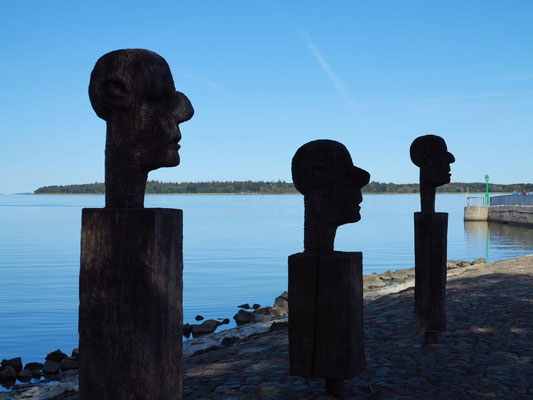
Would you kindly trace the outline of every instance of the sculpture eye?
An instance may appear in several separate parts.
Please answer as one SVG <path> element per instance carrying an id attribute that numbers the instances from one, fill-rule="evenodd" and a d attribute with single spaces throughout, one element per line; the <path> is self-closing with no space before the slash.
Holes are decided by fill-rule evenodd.
<path id="1" fill-rule="evenodd" d="M 109 98 L 109 99 L 114 100 L 116 101 L 125 99 L 129 94 L 129 92 L 124 84 L 118 81 L 110 81 L 106 83 L 105 88 L 106 93 Z"/>

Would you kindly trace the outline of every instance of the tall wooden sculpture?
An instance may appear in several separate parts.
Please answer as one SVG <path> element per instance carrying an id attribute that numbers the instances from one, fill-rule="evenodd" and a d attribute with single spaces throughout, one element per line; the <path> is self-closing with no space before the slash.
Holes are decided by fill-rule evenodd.
<path id="1" fill-rule="evenodd" d="M 182 307 L 182 209 L 144 209 L 144 194 L 148 172 L 161 167 L 171 167 L 179 164 L 178 145 L 181 135 L 178 125 L 192 117 L 193 108 L 185 95 L 176 91 L 169 67 L 163 58 L 149 50 L 127 49 L 107 53 L 98 60 L 91 74 L 89 96 L 96 114 L 107 122 L 105 169 L 106 208 L 82 210 L 79 326 L 80 342 L 80 367 L 79 398 L 83 400 L 162 399 L 181 399 Z"/>
<path id="2" fill-rule="evenodd" d="M 365 171 L 354 166 L 348 150 L 341 143 L 330 140 L 317 140 L 308 143 L 299 148 L 292 161 L 292 175 L 295 186 L 304 196 L 305 207 L 304 252 L 291 255 L 289 259 L 289 342 L 291 375 L 326 379 L 326 392 L 342 399 L 345 380 L 357 376 L 365 367 L 363 328 L 362 267 L 362 252 L 334 252 L 334 238 L 339 225 L 360 221 L 359 205 L 362 201 L 361 188 L 369 182 L 370 175 Z"/>
<path id="3" fill-rule="evenodd" d="M 425 135 L 414 140 L 410 148 L 410 156 L 414 164 L 420 167 L 420 178 L 421 212 L 414 213 L 415 231 L 415 309 L 416 329 L 425 331 L 425 345 L 438 342 L 438 333 L 445 330 L 446 320 L 445 300 L 446 290 L 447 233 L 448 213 L 435 213 L 435 199 L 436 187 L 446 184 L 450 182 L 450 164 L 456 160 L 447 150 L 446 142 L 441 137 L 433 135 Z"/>

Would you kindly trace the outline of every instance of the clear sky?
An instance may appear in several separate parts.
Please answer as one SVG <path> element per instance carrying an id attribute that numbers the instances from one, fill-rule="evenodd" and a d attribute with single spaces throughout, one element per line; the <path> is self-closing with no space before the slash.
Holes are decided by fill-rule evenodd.
<path id="1" fill-rule="evenodd" d="M 452 167 L 452 181 L 481 181 L 487 172 L 495 183 L 533 182 L 533 1 L 452 1 L 166 1 L 83 1 L 3 1 L 0 16 L 1 61 L 0 66 L 0 193 L 29 192 L 42 185 L 103 182 L 105 123 L 92 111 L 87 92 L 90 72 L 100 55 L 119 48 L 145 48 L 157 52 L 168 61 L 178 90 L 186 93 L 197 111 L 192 120 L 182 124 L 181 166 L 153 171 L 148 178 L 169 181 L 242 180 L 290 180 L 290 160 L 298 147 L 308 141 L 321 138 L 335 139 L 347 145 L 355 164 L 371 172 L 372 180 L 400 183 L 418 182 L 418 171 L 409 158 L 409 145 L 416 136 L 431 133 L 444 137 L 457 160 Z"/>

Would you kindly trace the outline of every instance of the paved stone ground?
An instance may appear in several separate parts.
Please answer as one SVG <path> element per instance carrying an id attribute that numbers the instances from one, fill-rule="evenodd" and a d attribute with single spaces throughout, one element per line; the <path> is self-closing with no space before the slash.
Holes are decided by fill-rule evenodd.
<path id="1" fill-rule="evenodd" d="M 423 346 L 423 334 L 414 330 L 413 289 L 409 288 L 397 293 L 376 296 L 365 299 L 365 324 L 367 368 L 359 377 L 345 382 L 345 399 L 533 399 L 533 255 L 489 264 L 481 264 L 456 270 L 449 278 L 447 289 L 447 305 L 448 327 L 439 337 L 439 344 Z M 282 326 L 279 330 L 253 335 L 222 348 L 184 357 L 184 399 L 207 399 L 330 399 L 324 392 L 324 380 L 288 377 L 288 349 L 287 328 Z M 74 399 L 76 386 L 56 397 L 50 396 L 39 398 Z M 22 391 L 13 393 L 15 399 L 29 398 Z"/>

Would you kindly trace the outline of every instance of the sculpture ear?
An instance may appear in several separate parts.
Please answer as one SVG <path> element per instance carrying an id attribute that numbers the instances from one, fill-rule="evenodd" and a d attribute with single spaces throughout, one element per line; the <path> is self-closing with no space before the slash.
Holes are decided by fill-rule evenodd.
<path id="1" fill-rule="evenodd" d="M 106 81 L 103 86 L 104 91 L 106 100 L 110 105 L 122 107 L 127 107 L 130 102 L 130 93 L 126 87 L 122 82 L 115 80 Z"/>

